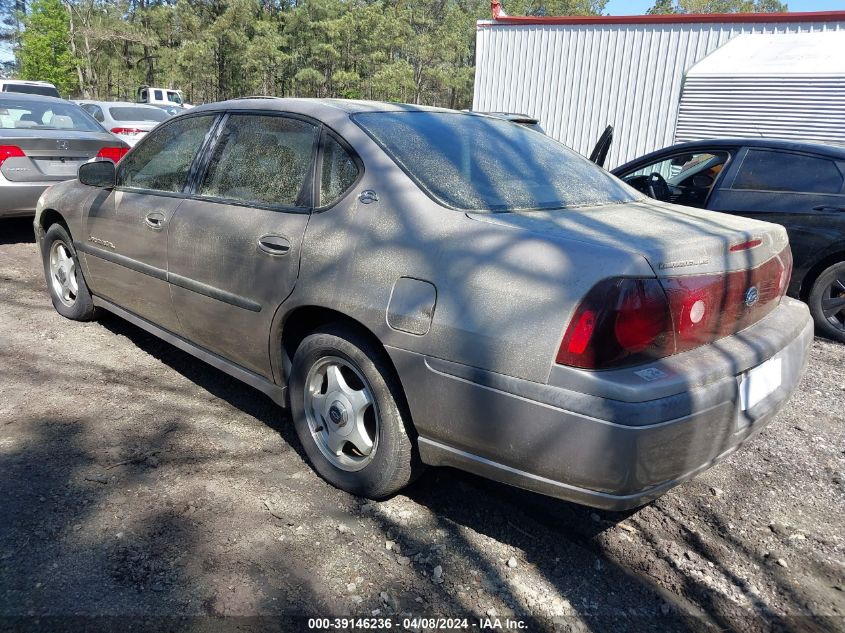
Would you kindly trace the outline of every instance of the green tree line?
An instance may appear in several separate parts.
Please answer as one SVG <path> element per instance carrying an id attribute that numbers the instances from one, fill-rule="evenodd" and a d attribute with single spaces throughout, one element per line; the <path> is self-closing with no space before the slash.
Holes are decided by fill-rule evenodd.
<path id="1" fill-rule="evenodd" d="M 0 37 L 14 44 L 19 78 L 52 81 L 66 97 L 133 100 L 139 84 L 181 88 L 188 103 L 200 103 L 247 95 L 338 97 L 402 101 L 460 108 L 471 106 L 474 72 L 476 20 L 491 17 L 489 0 L 33 0 L 27 8 L 22 0 L 0 0 Z M 509 15 L 583 15 L 603 13 L 607 0 L 509 0 L 503 3 Z M 658 0 L 650 12 L 779 10 L 786 7 L 770 0 Z"/>

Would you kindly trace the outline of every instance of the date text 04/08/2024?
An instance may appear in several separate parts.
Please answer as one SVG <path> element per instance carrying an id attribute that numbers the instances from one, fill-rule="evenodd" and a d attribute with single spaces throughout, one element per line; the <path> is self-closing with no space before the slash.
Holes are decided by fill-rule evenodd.
<path id="1" fill-rule="evenodd" d="M 308 618 L 308 628 L 314 630 L 330 630 L 334 629 L 349 630 L 359 629 L 366 630 L 425 630 L 439 629 L 444 630 L 474 629 L 483 630 L 523 630 L 527 628 L 527 624 L 523 620 L 507 618 L 489 617 L 472 619 L 466 618 L 438 618 L 410 617 L 399 620 L 388 618 L 370 617 L 372 618 Z"/>

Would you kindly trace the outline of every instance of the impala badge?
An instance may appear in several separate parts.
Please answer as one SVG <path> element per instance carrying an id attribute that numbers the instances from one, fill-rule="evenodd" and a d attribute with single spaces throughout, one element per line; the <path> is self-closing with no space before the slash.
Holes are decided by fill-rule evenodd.
<path id="1" fill-rule="evenodd" d="M 115 249 L 115 245 L 112 242 L 91 236 L 89 236 L 89 241 L 95 244 L 112 249 Z"/>

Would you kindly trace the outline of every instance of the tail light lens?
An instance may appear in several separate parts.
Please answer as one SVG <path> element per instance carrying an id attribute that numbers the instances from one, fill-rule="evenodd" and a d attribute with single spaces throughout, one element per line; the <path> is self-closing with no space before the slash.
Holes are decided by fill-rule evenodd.
<path id="1" fill-rule="evenodd" d="M 631 365 L 689 350 L 737 332 L 761 319 L 775 308 L 788 287 L 792 266 L 791 252 L 788 246 L 780 254 L 754 269 L 721 274 L 690 276 L 660 279 L 616 278 L 604 280 L 591 289 L 576 311 L 562 340 L 556 359 L 556 363 L 587 369 L 605 369 Z"/>
<path id="2" fill-rule="evenodd" d="M 657 279 L 614 278 L 601 281 L 587 295 L 577 310 L 564 336 L 555 361 L 560 364 L 589 369 L 597 369 L 629 364 L 666 355 L 671 337 L 671 319 L 665 293 Z"/>
<path id="3" fill-rule="evenodd" d="M 141 129 L 135 128 L 119 127 L 111 128 L 111 132 L 118 135 L 135 136 L 143 133 L 146 131 Z"/>
<path id="4" fill-rule="evenodd" d="M 124 147 L 104 147 L 97 153 L 97 158 L 110 160 L 115 163 L 118 163 L 129 150 Z"/>
<path id="5" fill-rule="evenodd" d="M 19 147 L 11 145 L 0 145 L 0 166 L 9 158 L 21 157 L 25 157 L 25 154 Z"/>

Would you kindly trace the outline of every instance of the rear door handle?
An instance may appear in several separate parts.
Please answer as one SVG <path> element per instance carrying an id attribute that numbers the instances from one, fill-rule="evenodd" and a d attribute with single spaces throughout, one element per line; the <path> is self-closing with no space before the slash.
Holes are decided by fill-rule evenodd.
<path id="1" fill-rule="evenodd" d="M 151 212 L 146 215 L 145 220 L 145 224 L 149 227 L 155 230 L 159 230 L 163 228 L 165 223 L 166 219 L 164 214 L 160 212 Z"/>
<path id="2" fill-rule="evenodd" d="M 845 211 L 845 206 L 821 205 L 812 208 L 815 211 L 830 211 L 841 212 Z"/>
<path id="3" fill-rule="evenodd" d="M 269 255 L 277 256 L 284 255 L 289 252 L 291 247 L 290 242 L 287 238 L 277 235 L 265 235 L 258 239 L 258 248 Z"/>

